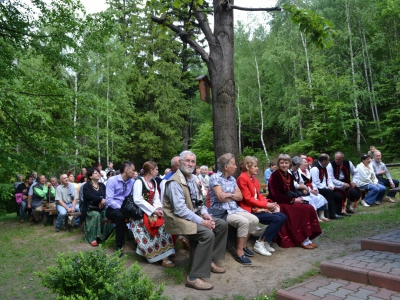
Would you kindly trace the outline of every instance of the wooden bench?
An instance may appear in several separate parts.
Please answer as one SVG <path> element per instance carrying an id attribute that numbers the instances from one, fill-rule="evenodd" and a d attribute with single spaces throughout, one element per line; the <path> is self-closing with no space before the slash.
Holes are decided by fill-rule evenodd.
<path id="1" fill-rule="evenodd" d="M 43 221 L 45 225 L 47 223 L 48 215 L 53 215 L 53 225 L 55 228 L 58 214 L 58 213 L 57 209 L 49 208 L 45 208 L 42 210 L 43 214 Z M 70 231 L 71 231 L 72 228 L 73 227 L 68 224 L 68 217 L 73 216 L 73 217 L 77 217 L 81 216 L 81 212 L 71 212 L 66 214 L 64 222 L 64 229 Z"/>

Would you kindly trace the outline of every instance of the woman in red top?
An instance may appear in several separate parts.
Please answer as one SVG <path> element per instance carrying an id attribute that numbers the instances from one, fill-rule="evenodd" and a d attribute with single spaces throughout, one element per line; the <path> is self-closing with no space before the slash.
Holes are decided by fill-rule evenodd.
<path id="1" fill-rule="evenodd" d="M 238 203 L 242 208 L 258 217 L 260 223 L 267 225 L 269 225 L 254 246 L 254 251 L 258 253 L 263 252 L 263 246 L 267 250 L 265 255 L 270 255 L 270 252 L 274 252 L 275 250 L 270 244 L 286 221 L 286 216 L 278 211 L 278 205 L 270 200 L 265 198 L 260 192 L 260 186 L 258 181 L 255 176 L 258 172 L 258 158 L 247 155 L 241 165 L 242 174 L 237 178 L 237 183 L 243 195 L 243 200 Z"/>
<path id="2" fill-rule="evenodd" d="M 280 154 L 277 163 L 279 169 L 272 174 L 269 180 L 269 188 L 270 198 L 275 201 L 280 205 L 280 211 L 286 215 L 287 221 L 281 229 L 277 237 L 278 246 L 285 248 L 300 246 L 305 249 L 314 249 L 318 246 L 310 241 L 322 233 L 314 208 L 295 194 L 296 190 L 295 191 L 293 176 L 288 172 L 292 158 L 286 154 Z"/>

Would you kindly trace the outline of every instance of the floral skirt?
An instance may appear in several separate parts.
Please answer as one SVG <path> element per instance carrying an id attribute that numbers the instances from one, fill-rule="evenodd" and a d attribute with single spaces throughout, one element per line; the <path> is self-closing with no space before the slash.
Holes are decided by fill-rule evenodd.
<path id="1" fill-rule="evenodd" d="M 102 219 L 104 219 L 105 215 L 105 209 L 101 213 L 96 211 L 88 211 L 85 219 L 83 223 L 84 235 L 84 240 L 89 243 L 95 240 L 99 240 L 102 241 L 106 239 L 111 232 L 114 226 L 114 224 L 102 223 Z"/>
<path id="2" fill-rule="evenodd" d="M 166 233 L 164 225 L 159 227 L 158 231 L 153 238 L 149 234 L 143 222 L 143 218 L 139 220 L 131 220 L 131 229 L 135 239 L 137 246 L 136 253 L 140 255 L 145 257 L 151 263 L 164 259 L 171 255 L 175 253 L 175 251 L 172 236 Z"/>

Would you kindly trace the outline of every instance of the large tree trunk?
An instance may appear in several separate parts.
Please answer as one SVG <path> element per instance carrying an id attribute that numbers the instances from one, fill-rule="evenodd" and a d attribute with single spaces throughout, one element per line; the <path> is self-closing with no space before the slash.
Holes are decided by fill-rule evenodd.
<path id="1" fill-rule="evenodd" d="M 234 38 L 233 11 L 223 7 L 220 0 L 214 0 L 214 33 L 217 43 L 209 43 L 210 51 L 209 60 L 207 64 L 210 75 L 212 87 L 213 113 L 214 144 L 214 150 L 215 160 L 225 153 L 229 152 L 234 154 L 238 163 L 238 141 L 236 121 L 235 92 L 234 72 L 233 65 L 234 67 L 233 55 L 234 51 L 233 42 Z M 239 167 L 237 172 L 239 174 Z"/>

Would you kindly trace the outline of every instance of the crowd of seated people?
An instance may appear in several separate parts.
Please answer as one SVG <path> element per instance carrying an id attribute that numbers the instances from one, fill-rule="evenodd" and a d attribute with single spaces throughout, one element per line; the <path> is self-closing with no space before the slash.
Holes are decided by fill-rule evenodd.
<path id="1" fill-rule="evenodd" d="M 396 191 L 392 191 L 385 197 L 386 187 L 397 188 L 399 183 L 396 179 L 392 179 L 382 159 L 381 152 L 372 147 L 368 154 L 363 154 L 357 166 L 347 160 L 342 152 L 336 152 L 332 161 L 327 153 L 320 154 L 316 159 L 303 155 L 291 157 L 286 154 L 280 154 L 276 162 L 271 162 L 268 169 L 259 175 L 259 163 L 257 157 L 247 156 L 240 163 L 241 173 L 236 180 L 237 164 L 234 154 L 228 153 L 218 157 L 216 172 L 209 172 L 208 167 L 196 165 L 196 155 L 190 151 L 185 151 L 171 159 L 171 168 L 166 169 L 164 176 L 159 176 L 157 163 L 150 161 L 145 162 L 140 172 L 136 171 L 133 162 L 124 161 L 119 170 L 115 171 L 111 161 L 104 172 L 100 164 L 89 168 L 83 168 L 77 176 L 72 172 L 64 173 L 47 181 L 45 175 L 34 172 L 24 178 L 20 174 L 14 184 L 16 199 L 20 204 L 19 221 L 24 222 L 27 210 L 31 212 L 31 221 L 36 224 L 43 220 L 43 209 L 52 209 L 57 216 L 55 231 L 59 232 L 63 221 L 71 213 L 76 212 L 72 225 L 78 226 L 82 223 L 84 241 L 95 247 L 107 238 L 115 227 L 115 247 L 122 257 L 126 231 L 131 229 L 137 246 L 136 253 L 146 258 L 149 263 L 161 262 L 163 267 L 174 267 L 175 243 L 183 236 L 191 246 L 197 245 L 186 285 L 199 290 L 211 289 L 212 285 L 203 279 L 213 273 L 224 273 L 225 269 L 218 264 L 224 258 L 228 227 L 234 228 L 236 243 L 235 260 L 243 265 L 251 265 L 254 252 L 263 256 L 271 256 L 278 246 L 282 248 L 299 247 L 309 250 L 319 248 L 314 239 L 322 233 L 320 223 L 351 216 L 354 212 L 358 201 L 365 207 L 381 204 L 384 200 L 394 202 Z M 143 211 L 143 218 L 128 221 L 120 210 L 125 198 L 131 194 L 134 202 Z M 248 238 L 255 233 L 259 224 L 268 225 L 259 235 L 252 249 Z M 263 176 L 267 184 L 268 194 L 261 193 L 257 175 Z M 365 198 L 361 199 L 362 192 L 367 192 Z M 103 222 L 108 219 L 113 222 Z"/>

